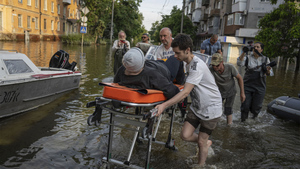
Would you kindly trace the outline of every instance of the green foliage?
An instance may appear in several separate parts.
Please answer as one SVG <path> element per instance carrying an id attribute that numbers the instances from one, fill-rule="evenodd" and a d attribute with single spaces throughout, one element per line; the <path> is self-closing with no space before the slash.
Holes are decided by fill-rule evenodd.
<path id="1" fill-rule="evenodd" d="M 142 0 L 118 0 L 114 2 L 114 9 L 113 32 L 113 38 L 117 38 L 119 31 L 124 30 L 127 36 L 127 40 L 131 41 L 131 39 L 137 39 L 141 34 L 146 32 L 145 28 L 142 25 L 143 17 L 141 13 L 139 12 L 138 8 Z M 93 35 L 96 37 L 100 36 L 105 38 L 110 39 L 111 24 L 112 10 L 112 0 L 84 0 L 84 2 L 90 11 L 87 15 L 88 19 L 88 33 Z"/>
<path id="2" fill-rule="evenodd" d="M 269 57 L 274 57 L 281 56 L 289 58 L 297 57 L 297 48 L 299 51 L 300 37 L 300 16 L 299 18 L 300 11 L 299 4 L 292 2 L 286 2 L 286 3 L 279 5 L 279 7 L 270 13 L 266 14 L 260 21 L 259 26 L 261 29 L 255 39 L 264 43 L 265 45 L 264 54 Z"/>
<path id="3" fill-rule="evenodd" d="M 160 22 L 160 24 L 157 20 L 156 22 L 152 24 L 151 30 L 149 32 L 151 36 L 152 39 L 159 42 L 160 41 L 159 36 L 159 31 L 164 27 L 168 27 L 172 30 L 172 34 L 174 38 L 179 32 L 180 34 L 181 25 L 182 11 L 178 8 L 175 6 L 174 5 L 170 15 L 162 15 L 162 19 L 163 18 Z M 191 38 L 194 38 L 196 34 L 197 28 L 196 26 L 193 26 L 193 24 L 190 19 L 186 16 L 184 16 L 183 29 L 183 33 L 187 34 L 191 36 Z"/>
<path id="4" fill-rule="evenodd" d="M 88 19 L 87 23 L 88 25 L 88 32 L 89 34 L 94 36 L 95 39 L 99 38 L 97 37 L 99 36 L 103 36 L 103 33 L 106 27 L 106 24 L 104 23 L 108 23 L 110 19 L 111 15 L 111 0 L 84 0 L 84 4 L 86 4 L 82 6 L 86 6 L 89 10 L 90 12 L 86 15 Z M 82 15 L 83 17 L 83 12 Z"/>
<path id="5" fill-rule="evenodd" d="M 82 34 L 70 34 L 66 35 L 62 35 L 61 38 L 61 39 L 63 43 L 72 44 L 78 44 L 80 45 L 82 41 Z M 88 45 L 93 43 L 94 39 L 91 35 L 84 35 L 83 43 Z"/>

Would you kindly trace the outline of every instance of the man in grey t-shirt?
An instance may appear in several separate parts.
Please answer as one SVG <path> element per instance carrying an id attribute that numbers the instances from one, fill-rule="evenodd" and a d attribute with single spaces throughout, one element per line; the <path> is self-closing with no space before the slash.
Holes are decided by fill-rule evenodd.
<path id="1" fill-rule="evenodd" d="M 232 124 L 232 108 L 237 91 L 235 85 L 234 76 L 238 81 L 238 82 L 240 89 L 240 98 L 241 102 L 244 102 L 245 98 L 243 80 L 242 76 L 239 74 L 235 67 L 231 64 L 223 63 L 223 58 L 221 54 L 217 53 L 213 54 L 211 63 L 210 70 L 214 77 L 217 85 L 220 91 L 222 98 L 223 102 L 225 99 L 224 108 L 224 113 L 227 117 L 227 123 L 228 125 Z"/>

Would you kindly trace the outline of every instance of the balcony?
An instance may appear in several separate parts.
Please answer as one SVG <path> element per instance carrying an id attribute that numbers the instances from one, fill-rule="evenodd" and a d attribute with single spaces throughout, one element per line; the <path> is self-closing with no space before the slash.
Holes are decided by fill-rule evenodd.
<path id="1" fill-rule="evenodd" d="M 203 21 L 207 21 L 208 19 L 208 14 L 203 14 L 201 17 L 202 22 Z"/>
<path id="2" fill-rule="evenodd" d="M 211 0 L 202 0 L 202 6 L 208 6 L 210 1 Z"/>
<path id="3" fill-rule="evenodd" d="M 66 5 L 70 5 L 71 4 L 71 0 L 63 0 L 63 3 Z"/>
<path id="4" fill-rule="evenodd" d="M 220 9 L 211 9 L 210 14 L 210 16 L 220 16 Z"/>
<path id="5" fill-rule="evenodd" d="M 238 37 L 245 37 L 254 38 L 257 34 L 260 29 L 252 28 L 238 28 L 240 29 L 236 29 L 235 36 Z"/>

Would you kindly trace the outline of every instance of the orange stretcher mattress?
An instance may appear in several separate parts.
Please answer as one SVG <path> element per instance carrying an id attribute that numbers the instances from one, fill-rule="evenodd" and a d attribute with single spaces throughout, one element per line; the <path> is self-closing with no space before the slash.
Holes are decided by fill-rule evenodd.
<path id="1" fill-rule="evenodd" d="M 103 97 L 111 99 L 127 102 L 143 104 L 148 103 L 153 103 L 163 101 L 167 100 L 165 96 L 164 96 L 162 91 L 151 89 L 138 89 L 128 88 L 124 86 L 120 86 L 119 84 L 115 83 L 100 83 L 98 84 L 104 86 L 103 91 Z M 184 88 L 182 87 L 184 86 L 176 85 L 176 86 L 180 89 Z"/>

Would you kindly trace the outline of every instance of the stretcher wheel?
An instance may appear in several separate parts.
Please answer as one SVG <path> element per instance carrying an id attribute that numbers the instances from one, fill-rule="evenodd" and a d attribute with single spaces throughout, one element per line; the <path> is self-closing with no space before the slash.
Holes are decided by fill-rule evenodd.
<path id="1" fill-rule="evenodd" d="M 87 123 L 90 127 L 93 123 L 93 121 L 92 121 L 94 116 L 92 115 L 90 115 L 87 120 Z"/>

